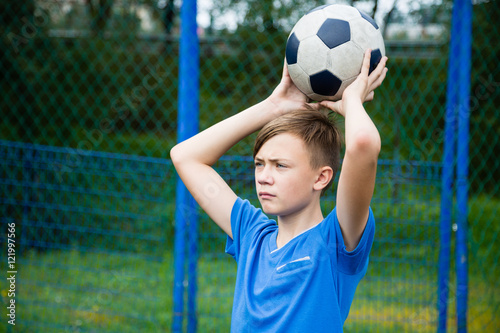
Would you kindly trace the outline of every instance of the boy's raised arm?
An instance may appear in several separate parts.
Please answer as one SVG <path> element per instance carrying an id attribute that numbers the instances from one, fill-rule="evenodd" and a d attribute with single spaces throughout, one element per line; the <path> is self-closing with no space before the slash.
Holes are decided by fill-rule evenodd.
<path id="1" fill-rule="evenodd" d="M 232 237 L 230 218 L 232 208 L 237 196 L 227 184 L 212 167 L 224 153 L 243 138 L 257 130 L 272 119 L 269 102 L 266 100 L 219 123 L 218 123 L 193 137 L 180 143 L 171 149 L 170 155 L 177 172 L 187 188 L 201 207 L 228 235 Z"/>
<path id="2" fill-rule="evenodd" d="M 379 132 L 363 107 L 363 102 L 373 99 L 374 91 L 384 80 L 387 70 L 385 66 L 387 58 L 383 58 L 375 70 L 369 76 L 370 52 L 366 51 L 364 58 L 361 73 L 358 77 L 344 92 L 342 100 L 337 102 L 324 101 L 320 103 L 345 116 L 345 153 L 341 169 L 337 191 L 337 214 L 346 247 L 350 251 L 355 249 L 363 233 L 368 218 L 370 202 L 373 195 L 375 182 L 378 156 L 381 148 L 381 142 Z"/>
<path id="3" fill-rule="evenodd" d="M 263 101 L 237 114 L 218 123 L 187 140 L 180 143 L 171 149 L 170 155 L 177 172 L 187 188 L 204 211 L 232 238 L 232 234 L 230 218 L 231 211 L 237 196 L 227 184 L 211 166 L 234 145 L 242 139 L 263 127 L 267 123 L 280 115 L 292 110 L 319 107 L 306 104 L 307 99 L 292 83 L 285 66 L 281 82 L 271 95 Z"/>

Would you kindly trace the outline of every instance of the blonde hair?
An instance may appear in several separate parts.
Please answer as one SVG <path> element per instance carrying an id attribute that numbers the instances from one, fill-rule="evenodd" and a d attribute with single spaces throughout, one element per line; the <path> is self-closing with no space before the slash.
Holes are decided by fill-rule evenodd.
<path id="1" fill-rule="evenodd" d="M 288 113 L 275 119 L 264 126 L 257 136 L 253 151 L 254 158 L 265 143 L 274 136 L 285 133 L 294 135 L 302 139 L 310 155 L 310 165 L 314 169 L 326 166 L 332 167 L 333 175 L 332 179 L 322 192 L 323 193 L 330 187 L 337 172 L 340 164 L 341 137 L 338 129 L 334 123 L 327 115 L 322 112 L 311 110 L 302 110 Z"/>

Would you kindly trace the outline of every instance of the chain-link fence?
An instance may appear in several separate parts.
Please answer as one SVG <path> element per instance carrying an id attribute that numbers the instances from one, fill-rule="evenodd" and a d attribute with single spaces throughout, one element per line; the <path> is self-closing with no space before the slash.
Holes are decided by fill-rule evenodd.
<path id="1" fill-rule="evenodd" d="M 176 141 L 179 46 L 179 1 L 48 0 L 0 1 L 0 19 L 2 27 L 0 60 L 2 97 L 0 104 L 2 115 L 0 143 L 1 271 L 0 288 L 4 312 L 9 315 L 11 300 L 15 300 L 15 326 L 8 324 L 9 316 L 2 315 L 0 331 L 38 332 L 149 331 L 169 331 L 172 326 L 173 247 L 176 176 L 167 154 Z M 439 230 L 451 2 L 446 0 L 411 6 L 399 5 L 391 10 L 390 4 L 380 1 L 374 17 L 384 28 L 389 75 L 367 108 L 383 137 L 376 189 L 372 205 L 378 225 L 368 272 L 359 286 L 345 328 L 346 332 L 435 332 L 437 327 Z M 498 29 L 499 5 L 493 1 L 474 1 L 471 91 L 468 238 L 469 259 L 468 327 L 471 332 L 495 332 L 500 326 L 498 315 L 500 308 L 499 222 L 500 136 L 499 114 L 500 88 Z M 320 1 L 228 1 L 199 2 L 200 74 L 200 126 L 201 130 L 268 96 L 280 79 L 286 38 L 295 21 Z M 196 314 L 199 332 L 223 332 L 229 329 L 236 265 L 224 252 L 225 235 L 200 211 L 199 227 Z M 231 150 L 216 167 L 237 193 L 257 203 L 253 189 L 252 136 Z M 455 331 L 455 260 L 452 255 L 448 292 L 448 330 Z M 375 1 L 354 1 L 367 12 L 374 11 Z M 334 192 L 325 197 L 324 211 L 334 208 Z M 15 247 L 8 244 L 15 234 Z M 451 252 L 456 247 L 452 236 Z"/>

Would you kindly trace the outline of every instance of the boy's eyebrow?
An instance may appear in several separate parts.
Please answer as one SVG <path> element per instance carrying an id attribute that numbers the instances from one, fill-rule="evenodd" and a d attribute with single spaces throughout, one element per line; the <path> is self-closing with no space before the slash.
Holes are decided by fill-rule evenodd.
<path id="1" fill-rule="evenodd" d="M 291 160 L 284 158 L 277 157 L 275 158 L 269 158 L 268 161 L 273 162 L 291 162 Z M 260 157 L 256 156 L 254 160 L 257 161 L 263 161 L 264 159 Z"/>

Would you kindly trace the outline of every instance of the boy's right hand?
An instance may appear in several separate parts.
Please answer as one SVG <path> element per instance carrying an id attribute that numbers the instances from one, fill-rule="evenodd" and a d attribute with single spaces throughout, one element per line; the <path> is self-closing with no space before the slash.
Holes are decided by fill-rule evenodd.
<path id="1" fill-rule="evenodd" d="M 292 111 L 301 110 L 318 110 L 322 107 L 317 103 L 309 103 L 309 98 L 299 90 L 293 82 L 290 76 L 285 62 L 281 81 L 268 98 L 268 99 L 276 108 L 278 115 L 282 115 Z"/>
<path id="2" fill-rule="evenodd" d="M 335 101 L 322 101 L 320 104 L 345 117 L 344 102 L 348 99 L 353 98 L 361 101 L 362 103 L 373 100 L 374 96 L 374 90 L 380 86 L 385 78 L 388 69 L 385 67 L 388 57 L 383 57 L 375 69 L 369 74 L 371 50 L 367 50 L 364 55 L 363 62 L 360 73 L 354 82 L 353 82 L 345 89 L 341 100 Z"/>

